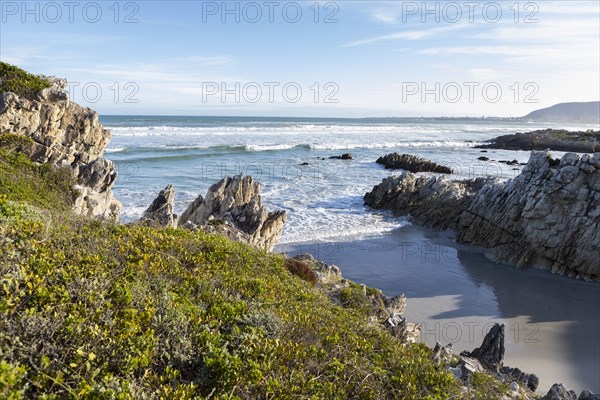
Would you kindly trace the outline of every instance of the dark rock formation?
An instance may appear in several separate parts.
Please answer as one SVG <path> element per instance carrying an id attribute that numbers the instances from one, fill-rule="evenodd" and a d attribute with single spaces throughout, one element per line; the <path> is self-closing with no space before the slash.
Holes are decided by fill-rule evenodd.
<path id="1" fill-rule="evenodd" d="M 439 165 L 423 158 L 412 155 L 406 154 L 399 155 L 398 153 L 392 153 L 379 158 L 376 162 L 385 166 L 386 169 L 403 169 L 414 173 L 421 172 L 429 172 L 451 174 L 452 170 L 447 167 Z"/>
<path id="2" fill-rule="evenodd" d="M 286 218 L 285 211 L 268 212 L 262 204 L 260 193 L 260 184 L 248 176 L 237 175 L 232 178 L 226 177 L 210 187 L 205 197 L 199 196 L 192 202 L 181 216 L 178 225 L 189 228 L 196 228 L 200 227 L 204 230 L 224 235 L 233 240 L 245 242 L 270 251 L 279 240 Z"/>
<path id="3" fill-rule="evenodd" d="M 594 394 L 587 390 L 582 391 L 578 398 L 575 391 L 566 389 L 562 384 L 558 383 L 554 384 L 545 396 L 540 399 L 543 400 L 600 400 L 600 394 Z"/>
<path id="4" fill-rule="evenodd" d="M 74 211 L 78 214 L 106 219 L 118 219 L 121 204 L 113 198 L 111 189 L 117 177 L 114 164 L 102 158 L 104 150 L 110 139 L 110 132 L 98 123 L 98 113 L 88 108 L 84 108 L 69 101 L 65 79 L 45 78 L 51 82 L 51 87 L 42 90 L 29 97 L 21 97 L 14 93 L 10 92 L 0 94 L 0 132 L 26 136 L 33 140 L 33 147 L 25 153 L 35 162 L 70 167 L 77 178 L 77 188 L 82 194 L 75 200 Z"/>
<path id="5" fill-rule="evenodd" d="M 579 400 L 600 400 L 600 394 L 594 394 L 587 390 L 583 390 L 578 399 Z"/>
<path id="6" fill-rule="evenodd" d="M 489 158 L 484 156 L 480 156 L 482 157 L 478 157 L 478 160 L 483 161 L 489 161 Z"/>
<path id="7" fill-rule="evenodd" d="M 514 380 L 525 384 L 529 390 L 534 391 L 536 390 L 539 384 L 539 379 L 537 375 L 533 374 L 528 374 L 522 371 L 518 368 L 513 368 L 506 366 L 500 367 L 500 373 L 512 380 Z"/>
<path id="8" fill-rule="evenodd" d="M 503 135 L 490 140 L 490 143 L 478 146 L 476 148 L 504 149 L 509 150 L 546 150 L 546 149 L 558 151 L 586 153 L 592 153 L 600 151 L 600 131 L 573 132 L 562 130 L 547 129 L 523 133 L 518 133 L 511 135 Z"/>
<path id="9" fill-rule="evenodd" d="M 433 351 L 434 360 L 441 364 L 445 365 L 447 369 L 453 373 L 455 377 L 467 382 L 471 374 L 478 372 L 492 374 L 501 381 L 507 383 L 513 382 L 513 386 L 518 398 L 530 398 L 521 393 L 519 384 L 531 392 L 535 392 L 539 383 L 539 378 L 534 374 L 528 374 L 521 371 L 520 369 L 503 366 L 504 352 L 504 325 L 495 324 L 486 335 L 481 346 L 470 352 L 464 350 L 460 355 L 455 367 L 451 367 L 451 361 L 454 357 L 451 350 L 451 345 L 447 345 L 444 349 L 438 342 Z"/>
<path id="10" fill-rule="evenodd" d="M 165 189 L 160 192 L 158 196 L 144 213 L 140 221 L 142 223 L 152 226 L 177 227 L 178 217 L 173 211 L 173 206 L 175 194 L 175 191 L 172 185 L 168 185 Z"/>
<path id="11" fill-rule="evenodd" d="M 461 352 L 461 356 L 473 358 L 477 359 L 485 369 L 496 372 L 498 372 L 503 362 L 505 350 L 504 343 L 505 336 L 504 335 L 504 325 L 495 324 L 486 335 L 481 346 L 470 352 L 466 351 Z"/>
<path id="12" fill-rule="evenodd" d="M 409 173 L 386 179 L 365 196 L 365 203 L 371 207 L 389 209 L 399 214 L 410 213 L 417 223 L 438 228 L 451 228 L 457 230 L 459 241 L 485 247 L 487 258 L 521 267 L 532 267 L 548 269 L 556 273 L 596 280 L 600 278 L 600 265 L 597 261 L 600 250 L 600 182 L 600 154 L 578 156 L 571 153 L 566 154 L 557 165 L 547 152 L 533 152 L 527 165 L 517 177 L 504 183 L 496 183 L 491 180 L 480 179 L 473 181 L 450 181 L 437 177 L 417 177 Z"/>
<path id="13" fill-rule="evenodd" d="M 353 158 L 352 154 L 350 153 L 346 153 L 341 155 L 328 157 L 331 159 L 349 160 L 352 160 Z"/>
<path id="14" fill-rule="evenodd" d="M 546 395 L 541 400 L 578 400 L 576 392 L 572 390 L 568 390 L 561 384 L 554 384 Z"/>

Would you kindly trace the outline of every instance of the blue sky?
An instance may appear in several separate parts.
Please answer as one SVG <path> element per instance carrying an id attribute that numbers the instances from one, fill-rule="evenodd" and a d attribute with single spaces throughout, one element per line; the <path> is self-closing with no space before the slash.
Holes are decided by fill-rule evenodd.
<path id="1" fill-rule="evenodd" d="M 105 114 L 328 116 L 360 117 L 369 116 L 520 116 L 538 108 L 569 101 L 600 100 L 600 1 L 585 1 L 412 2 L 400 1 L 165 1 L 29 2 L 0 0 L 0 59 L 34 72 L 68 78 L 73 100 Z"/>

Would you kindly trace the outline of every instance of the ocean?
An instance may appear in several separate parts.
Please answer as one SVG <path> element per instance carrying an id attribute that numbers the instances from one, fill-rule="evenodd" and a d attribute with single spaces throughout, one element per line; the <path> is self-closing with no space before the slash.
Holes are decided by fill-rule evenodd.
<path id="1" fill-rule="evenodd" d="M 102 116 L 101 121 L 112 133 L 112 139 L 106 150 L 106 157 L 116 162 L 120 175 L 113 192 L 123 204 L 122 221 L 129 222 L 139 218 L 159 192 L 170 183 L 177 191 L 175 203 L 176 212 L 181 213 L 198 194 L 204 195 L 211 185 L 224 177 L 241 173 L 252 176 L 261 183 L 263 200 L 269 209 L 285 209 L 288 213 L 288 220 L 280 243 L 294 243 L 317 239 L 327 241 L 352 240 L 375 236 L 394 230 L 406 222 L 387 213 L 371 210 L 363 205 L 362 196 L 392 172 L 375 163 L 377 158 L 391 152 L 403 152 L 418 155 L 453 168 L 457 177 L 495 176 L 506 180 L 519 172 L 503 163 L 478 161 L 481 151 L 470 147 L 499 135 L 555 126 L 546 124 L 542 126 L 506 119 L 432 119 L 410 118 L 345 119 L 305 118 L 191 117 L 135 116 Z M 491 159 L 527 161 L 529 152 L 491 151 Z M 354 156 L 352 161 L 332 160 L 328 157 L 350 152 Z M 590 126 L 575 126 L 570 128 L 588 129 Z"/>
<path id="2" fill-rule="evenodd" d="M 262 198 L 269 210 L 284 209 L 289 213 L 281 240 L 275 251 L 294 255 L 309 252 L 326 262 L 339 265 L 346 278 L 381 289 L 390 297 L 404 292 L 407 297 L 406 318 L 422 325 L 421 341 L 433 346 L 436 341 L 454 344 L 455 354 L 479 346 L 491 323 L 504 323 L 506 331 L 506 364 L 540 376 L 540 393 L 545 393 L 553 383 L 560 382 L 578 391 L 585 389 L 600 391 L 600 341 L 600 290 L 597 283 L 584 282 L 538 270 L 521 271 L 485 260 L 480 249 L 456 244 L 448 232 L 436 232 L 412 226 L 407 218 L 394 217 L 391 213 L 367 208 L 363 204 L 363 195 L 383 179 L 399 171 L 386 170 L 375 162 L 377 158 L 391 152 L 415 154 L 452 168 L 455 178 L 496 177 L 504 181 L 520 173 L 521 165 L 511 166 L 498 162 L 504 160 L 526 163 L 530 155 L 527 151 L 480 150 L 472 147 L 500 135 L 549 128 L 584 130 L 599 127 L 586 125 L 535 124 L 513 119 L 432 119 L 410 118 L 357 119 L 210 117 L 104 116 L 100 120 L 113 134 L 104 156 L 116 162 L 120 174 L 113 193 L 123 203 L 122 222 L 137 220 L 160 191 L 170 183 L 176 188 L 175 211 L 180 214 L 199 194 L 205 195 L 209 186 L 226 176 L 242 173 L 251 175 L 262 184 Z M 348 161 L 328 158 L 350 152 L 354 157 Z M 491 161 L 477 160 L 484 155 Z M 564 153 L 553 152 L 557 158 Z"/>

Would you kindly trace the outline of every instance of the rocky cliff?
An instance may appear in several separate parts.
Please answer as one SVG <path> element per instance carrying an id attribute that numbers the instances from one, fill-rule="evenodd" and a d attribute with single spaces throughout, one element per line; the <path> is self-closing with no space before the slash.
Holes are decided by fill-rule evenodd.
<path id="1" fill-rule="evenodd" d="M 70 167 L 77 178 L 77 188 L 81 194 L 74 203 L 75 213 L 92 217 L 117 220 L 121 204 L 113 198 L 111 189 L 117 177 L 114 164 L 102 157 L 105 148 L 110 139 L 110 132 L 98 123 L 98 113 L 88 108 L 84 108 L 69 101 L 65 79 L 45 78 L 50 82 L 50 86 L 31 95 L 21 95 L 11 92 L 0 93 L 0 133 L 10 133 L 24 136 L 33 140 L 33 147 L 26 153 L 35 162 Z"/>
<path id="2" fill-rule="evenodd" d="M 600 279 L 600 266 L 598 259 L 600 248 L 600 153 L 579 156 L 570 152 L 560 160 L 553 160 L 548 152 L 533 152 L 527 165 L 518 177 L 503 183 L 483 180 L 471 181 L 450 181 L 443 178 L 416 177 L 410 173 L 388 178 L 365 195 L 365 203 L 376 208 L 391 209 L 398 213 L 412 214 L 417 223 L 435 227 L 455 229 L 459 241 L 485 247 L 487 256 L 493 260 L 518 266 L 548 269 L 556 273 L 596 280 Z"/>

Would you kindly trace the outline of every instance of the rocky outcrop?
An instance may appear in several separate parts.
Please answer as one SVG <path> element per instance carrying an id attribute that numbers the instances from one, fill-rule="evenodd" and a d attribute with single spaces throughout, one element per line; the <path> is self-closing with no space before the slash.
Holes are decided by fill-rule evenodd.
<path id="1" fill-rule="evenodd" d="M 560 161 L 553 160 L 548 152 L 533 152 L 528 163 L 516 178 L 503 183 L 480 179 L 473 181 L 448 181 L 441 178 L 418 178 L 409 173 L 386 179 L 365 196 L 365 203 L 375 208 L 391 209 L 398 213 L 410 213 L 417 223 L 440 228 L 451 228 L 457 231 L 457 241 L 486 247 L 486 256 L 493 260 L 523 267 L 532 267 L 548 269 L 556 273 L 596 280 L 600 279 L 600 265 L 597 261 L 597 256 L 600 252 L 600 232 L 597 228 L 600 224 L 600 153 L 580 156 L 569 152 Z"/>
<path id="2" fill-rule="evenodd" d="M 403 294 L 393 297 L 386 296 L 379 289 L 368 288 L 364 285 L 359 285 L 342 277 L 340 268 L 334 265 L 330 265 L 316 259 L 311 254 L 304 254 L 294 257 L 294 259 L 305 263 L 316 273 L 318 286 L 325 291 L 333 301 L 343 307 L 350 303 L 350 307 L 356 307 L 367 311 L 372 323 L 382 324 L 392 336 L 404 343 L 415 342 L 420 333 L 420 326 L 407 321 L 403 315 L 406 305 L 406 299 Z"/>
<path id="3" fill-rule="evenodd" d="M 486 335 L 481 346 L 470 352 L 466 351 L 462 352 L 461 356 L 473 358 L 477 359 L 485 369 L 496 372 L 498 372 L 503 362 L 505 350 L 504 343 L 504 325 L 495 324 Z"/>
<path id="4" fill-rule="evenodd" d="M 575 390 L 568 390 L 561 384 L 554 384 L 545 396 L 540 399 L 543 400 L 600 400 L 600 394 L 594 394 L 587 390 L 582 391 L 578 398 Z"/>
<path id="5" fill-rule="evenodd" d="M 493 376 L 500 381 L 507 384 L 511 384 L 511 393 L 510 398 L 527 399 L 539 398 L 534 393 L 538 387 L 539 379 L 535 374 L 524 373 L 517 368 L 503 366 L 504 352 L 504 325 L 494 324 L 483 340 L 481 346 L 470 352 L 465 350 L 459 356 L 453 355 L 451 343 L 443 347 L 439 342 L 434 348 L 432 356 L 435 362 L 443 366 L 465 385 L 468 391 L 468 383 L 473 373 L 483 373 Z"/>
<path id="6" fill-rule="evenodd" d="M 546 150 L 546 149 L 558 151 L 586 153 L 592 153 L 600 151 L 600 131 L 581 131 L 577 132 L 564 130 L 546 129 L 523 133 L 518 133 L 511 135 L 503 135 L 490 140 L 490 143 L 482 145 L 476 146 L 476 148 L 484 148 L 514 150 Z"/>
<path id="7" fill-rule="evenodd" d="M 522 267 L 535 267 L 548 269 L 555 273 L 600 279 L 600 265 L 597 258 L 600 253 L 600 169 L 600 154 L 578 156 L 572 153 L 565 154 L 558 164 L 545 152 L 533 152 L 527 165 L 517 177 L 505 183 L 483 187 L 473 199 L 470 205 L 461 215 L 458 225 L 458 240 L 489 248 L 488 257 Z"/>
<path id="8" fill-rule="evenodd" d="M 280 238 L 286 218 L 286 211 L 280 211 L 268 212 L 265 206 L 263 206 L 260 194 L 260 184 L 254 181 L 251 176 L 236 175 L 232 178 L 226 177 L 210 187 L 205 197 L 199 196 L 192 202 L 181 216 L 179 222 L 179 226 L 195 229 L 200 227 L 204 230 L 223 235 L 233 240 L 249 243 L 257 247 L 271 251 Z"/>
<path id="9" fill-rule="evenodd" d="M 460 215 L 470 204 L 475 193 L 484 186 L 494 184 L 495 180 L 480 178 L 474 180 L 456 181 L 450 181 L 443 177 L 433 176 L 434 177 L 417 176 L 409 172 L 405 172 L 398 176 L 393 176 L 385 179 L 364 197 L 365 204 L 376 209 L 391 209 L 398 215 L 410 214 L 414 221 L 422 225 L 443 229 L 456 229 Z"/>
<path id="10" fill-rule="evenodd" d="M 424 172 L 428 172 L 449 174 L 453 173 L 451 169 L 445 166 L 440 165 L 433 162 L 417 156 L 405 154 L 392 153 L 379 158 L 376 163 L 384 165 L 386 169 L 402 169 L 413 173 Z"/>
<path id="11" fill-rule="evenodd" d="M 65 79 L 45 78 L 51 82 L 51 87 L 42 90 L 29 97 L 21 97 L 13 92 L 0 93 L 0 133 L 10 133 L 24 136 L 33 139 L 32 149 L 26 153 L 35 162 L 70 167 L 77 178 L 77 188 L 81 193 L 74 203 L 74 212 L 86 216 L 117 220 L 120 210 L 120 203 L 113 198 L 111 189 L 117 177 L 114 163 L 102 158 L 104 150 L 110 139 L 110 132 L 98 123 L 98 113 L 69 101 Z"/>
<path id="12" fill-rule="evenodd" d="M 165 189 L 160 192 L 158 196 L 144 213 L 140 221 L 142 223 L 151 226 L 173 227 L 172 228 L 177 227 L 178 222 L 178 218 L 176 214 L 174 214 L 173 210 L 175 191 L 172 185 L 168 185 Z"/>

